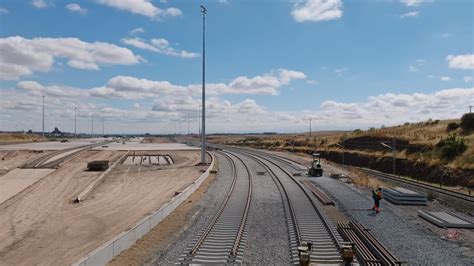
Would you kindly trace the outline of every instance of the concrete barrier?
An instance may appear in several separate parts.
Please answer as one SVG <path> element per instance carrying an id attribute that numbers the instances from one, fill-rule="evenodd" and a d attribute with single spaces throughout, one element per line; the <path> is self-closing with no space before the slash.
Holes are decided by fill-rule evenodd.
<path id="1" fill-rule="evenodd" d="M 129 248 L 130 247 L 157 225 L 173 211 L 193 193 L 199 188 L 203 181 L 207 179 L 211 170 L 214 166 L 215 162 L 214 156 L 210 153 L 207 153 L 212 157 L 212 162 L 206 171 L 181 193 L 175 196 L 166 203 L 158 210 L 143 219 L 130 229 L 121 233 L 117 236 L 110 240 L 80 259 L 72 265 L 84 266 L 93 265 L 104 265 L 111 260 L 121 252 Z"/>

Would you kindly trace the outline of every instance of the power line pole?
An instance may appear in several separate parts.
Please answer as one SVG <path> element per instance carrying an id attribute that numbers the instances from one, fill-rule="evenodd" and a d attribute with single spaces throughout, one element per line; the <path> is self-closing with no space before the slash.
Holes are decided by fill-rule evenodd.
<path id="1" fill-rule="evenodd" d="M 205 16 L 207 12 L 207 10 L 205 6 L 201 5 L 201 10 L 203 21 L 203 33 L 202 31 L 203 36 L 202 51 L 203 49 L 202 56 L 202 127 L 201 154 L 201 162 L 202 164 L 206 163 L 206 153 L 205 155 L 206 147 L 206 142 L 205 121 Z"/>
<path id="2" fill-rule="evenodd" d="M 310 137 L 311 137 L 312 131 L 312 118 L 309 118 L 310 125 L 309 129 L 310 127 L 309 136 Z"/>
<path id="3" fill-rule="evenodd" d="M 190 120 L 189 113 L 187 113 L 187 122 L 188 126 L 187 135 L 191 134 L 190 133 Z"/>
<path id="4" fill-rule="evenodd" d="M 77 135 L 77 107 L 75 107 L 74 120 L 74 139 L 76 139 Z"/>
<path id="5" fill-rule="evenodd" d="M 104 126 L 105 122 L 105 118 L 103 117 L 102 117 L 102 135 L 104 138 L 105 134 Z"/>
<path id="6" fill-rule="evenodd" d="M 42 99 L 42 136 L 44 140 L 45 137 L 45 116 L 44 101 L 45 96 L 43 94 Z"/>

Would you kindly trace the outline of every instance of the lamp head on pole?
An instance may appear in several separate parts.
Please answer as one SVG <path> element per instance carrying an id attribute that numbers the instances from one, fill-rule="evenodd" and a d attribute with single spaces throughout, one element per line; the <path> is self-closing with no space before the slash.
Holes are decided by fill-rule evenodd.
<path id="1" fill-rule="evenodd" d="M 205 6 L 201 5 L 200 4 L 201 10 L 201 12 L 204 16 L 206 14 L 207 10 Z"/>

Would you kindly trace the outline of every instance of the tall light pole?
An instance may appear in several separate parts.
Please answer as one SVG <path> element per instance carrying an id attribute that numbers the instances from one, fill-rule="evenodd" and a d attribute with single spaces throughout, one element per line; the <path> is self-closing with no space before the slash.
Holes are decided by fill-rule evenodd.
<path id="1" fill-rule="evenodd" d="M 311 137 L 312 131 L 312 118 L 309 118 L 310 125 L 309 123 L 310 126 L 309 137 Z"/>
<path id="2" fill-rule="evenodd" d="M 77 107 L 75 107 L 74 124 L 74 137 L 76 140 L 77 132 Z"/>
<path id="3" fill-rule="evenodd" d="M 44 120 L 45 118 L 44 100 L 45 96 L 43 94 L 42 99 L 42 136 L 44 140 L 45 134 L 45 124 Z"/>
<path id="4" fill-rule="evenodd" d="M 203 49 L 202 56 L 202 126 L 201 139 L 202 137 L 201 144 L 201 162 L 202 164 L 206 163 L 206 153 L 205 155 L 206 147 L 206 143 L 205 122 L 205 16 L 207 12 L 207 10 L 205 6 L 201 5 L 201 10 L 203 21 L 203 42 L 202 51 Z"/>

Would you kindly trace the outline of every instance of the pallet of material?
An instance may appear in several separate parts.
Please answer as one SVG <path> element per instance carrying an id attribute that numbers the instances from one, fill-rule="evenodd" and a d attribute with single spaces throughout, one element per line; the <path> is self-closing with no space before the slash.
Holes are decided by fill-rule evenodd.
<path id="1" fill-rule="evenodd" d="M 419 210 L 418 215 L 424 219 L 440 227 L 447 228 L 463 228 L 474 229 L 474 223 L 453 213 L 439 212 L 435 212 Z"/>
<path id="2" fill-rule="evenodd" d="M 96 160 L 98 161 L 94 161 L 88 162 L 87 167 L 89 171 L 104 171 L 109 168 L 109 161 L 107 160 Z"/>
<path id="3" fill-rule="evenodd" d="M 427 205 L 427 195 L 423 193 L 420 193 L 409 190 L 404 188 L 398 187 L 394 188 L 383 188 L 383 198 L 387 200 L 392 203 L 399 205 Z"/>

